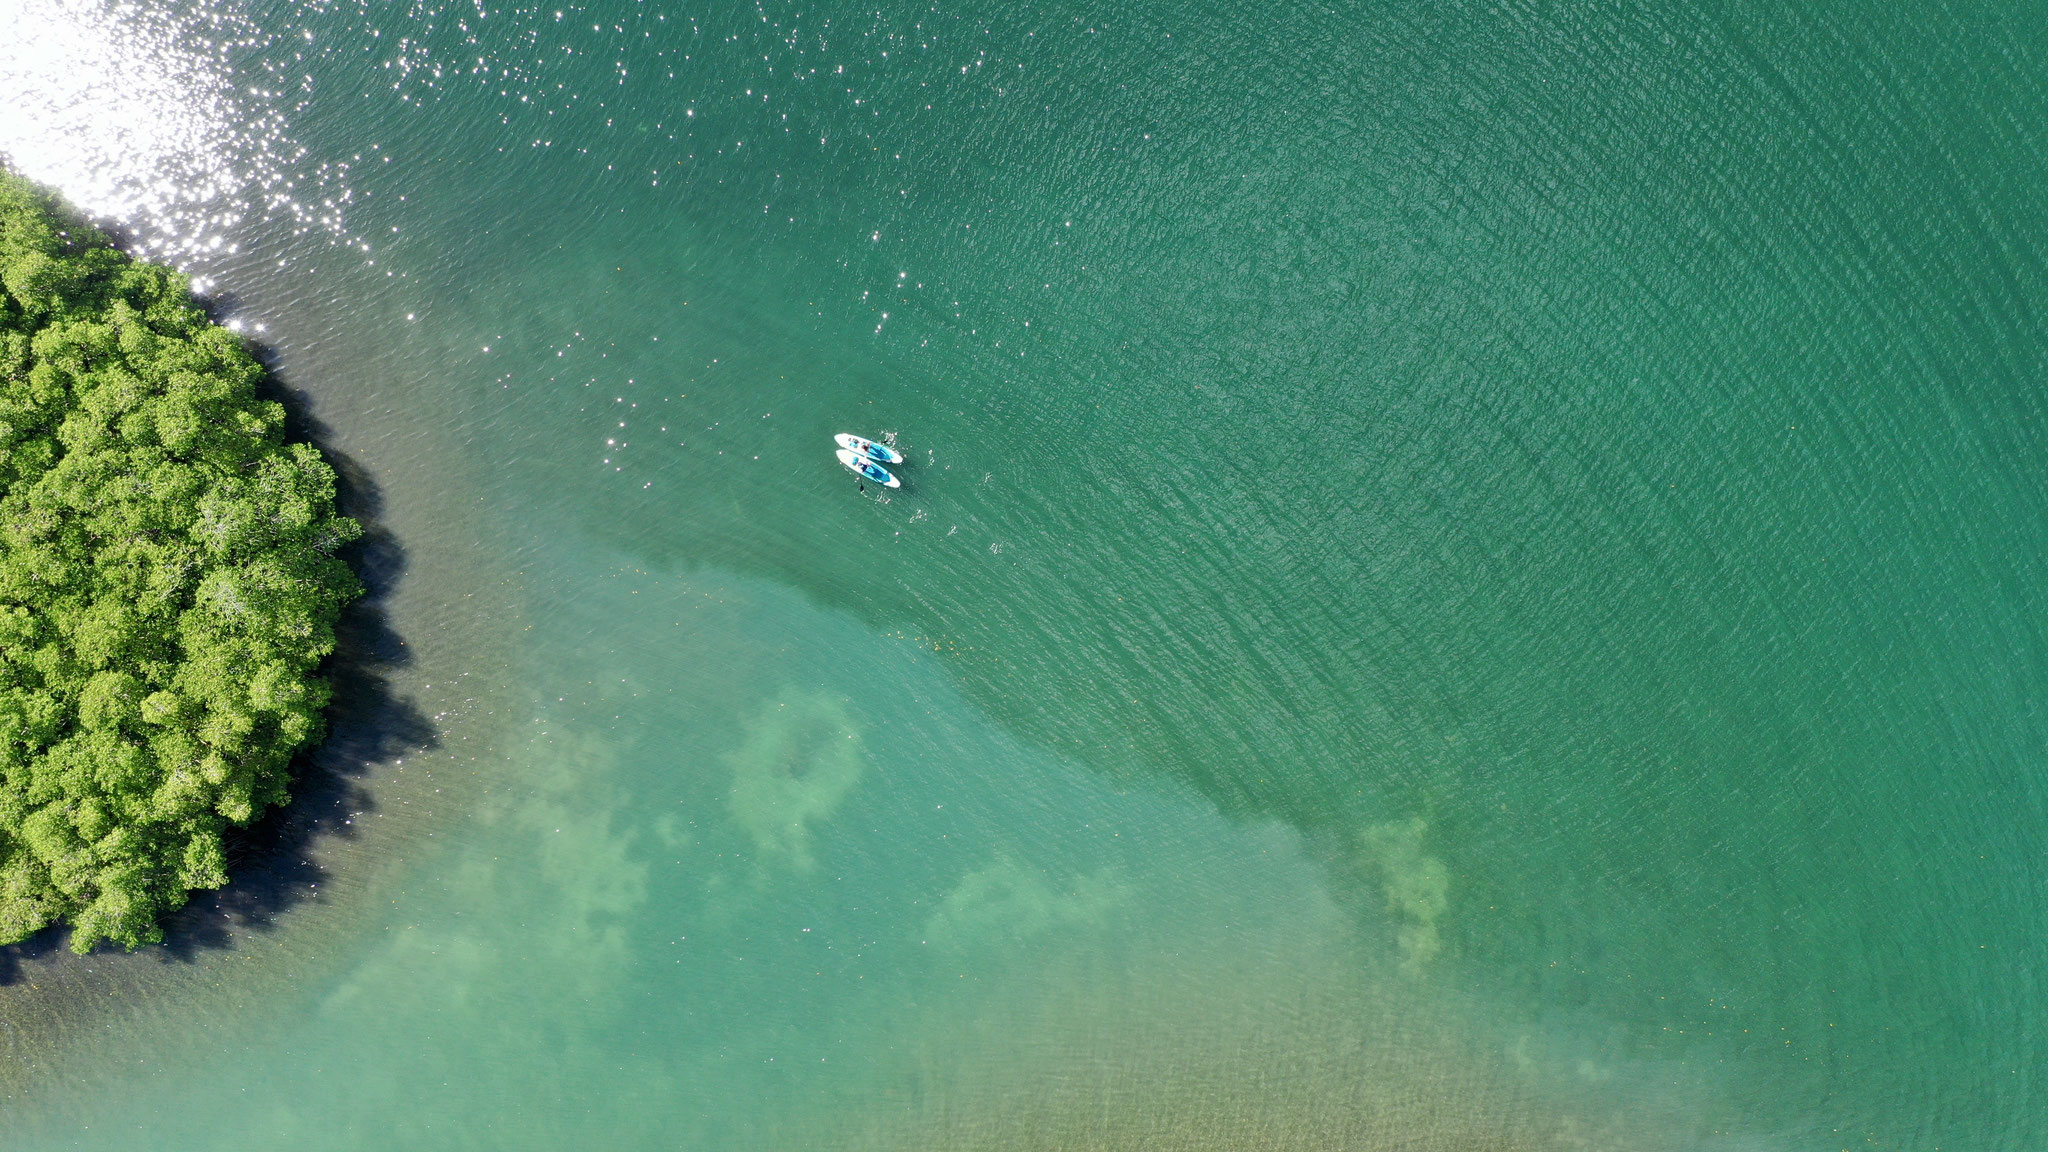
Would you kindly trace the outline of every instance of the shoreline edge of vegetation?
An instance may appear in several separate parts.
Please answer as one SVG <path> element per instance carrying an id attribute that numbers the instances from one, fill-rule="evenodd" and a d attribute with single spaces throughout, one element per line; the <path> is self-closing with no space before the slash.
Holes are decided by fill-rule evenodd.
<path id="1" fill-rule="evenodd" d="M 238 337 L 211 321 L 195 303 L 184 275 L 122 254 L 106 235 L 26 181 L 0 168 L 0 944 L 18 942 L 54 924 L 69 924 L 77 953 L 108 939 L 131 949 L 162 939 L 161 917 L 227 880 L 223 835 L 287 800 L 292 756 L 320 739 L 330 687 L 319 666 L 335 646 L 335 620 L 362 587 L 337 552 L 362 534 L 358 523 L 335 512 L 335 473 L 312 445 L 285 439 L 283 406 L 257 395 L 265 371 Z"/>

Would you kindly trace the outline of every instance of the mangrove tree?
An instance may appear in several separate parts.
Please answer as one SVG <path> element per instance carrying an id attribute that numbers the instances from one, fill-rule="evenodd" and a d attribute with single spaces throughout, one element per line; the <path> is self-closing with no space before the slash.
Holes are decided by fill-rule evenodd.
<path id="1" fill-rule="evenodd" d="M 320 736 L 329 686 L 319 674 L 340 609 L 360 588 L 336 552 L 361 530 L 335 511 L 335 473 L 312 446 L 285 438 L 283 408 L 258 394 L 264 371 L 241 341 L 195 307 L 187 281 L 172 270 L 134 259 L 25 181 L 0 171 L 0 943 L 18 941 L 53 923 L 70 923 L 78 952 L 109 939 L 131 948 L 161 938 L 160 918 L 198 890 L 226 882 L 223 834 L 286 800 L 292 756 Z"/>

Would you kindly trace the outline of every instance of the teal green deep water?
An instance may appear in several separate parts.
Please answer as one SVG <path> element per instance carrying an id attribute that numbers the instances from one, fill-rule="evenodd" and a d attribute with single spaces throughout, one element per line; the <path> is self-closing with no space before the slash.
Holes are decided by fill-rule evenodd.
<path id="1" fill-rule="evenodd" d="M 76 960 L 21 954 L 0 969 L 0 1125 L 8 1148 L 1229 1149 L 2027 1149 L 2048 1144 L 2048 338 L 2048 11 L 2036 4 L 1161 4 L 689 5 L 650 0 L 546 8 L 270 3 L 249 12 L 273 39 L 242 54 L 315 163 L 345 166 L 351 248 L 277 217 L 198 263 L 261 337 L 377 521 L 390 688 L 427 730 L 351 766 L 355 806 L 310 844 L 299 897 L 179 946 Z M 905 488 L 862 492 L 829 452 L 833 431 L 900 436 Z"/>

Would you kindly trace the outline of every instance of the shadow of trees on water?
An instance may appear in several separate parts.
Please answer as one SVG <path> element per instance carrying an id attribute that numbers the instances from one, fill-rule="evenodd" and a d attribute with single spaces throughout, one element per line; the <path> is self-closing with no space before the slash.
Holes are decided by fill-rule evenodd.
<path id="1" fill-rule="evenodd" d="M 362 523 L 364 534 L 342 554 L 364 585 L 365 594 L 345 608 L 336 625 L 337 646 L 322 668 L 333 686 L 325 740 L 301 752 L 293 764 L 292 801 L 226 836 L 229 882 L 220 890 L 196 892 L 185 907 L 163 918 L 164 942 L 130 954 L 105 944 L 84 958 L 69 951 L 69 928 L 51 928 L 15 945 L 0 946 L 0 987 L 77 963 L 188 964 L 207 951 L 233 949 L 237 937 L 267 931 L 284 912 L 318 899 L 327 870 L 313 860 L 320 844 L 354 839 L 360 818 L 376 810 L 367 784 L 377 765 L 437 745 L 437 734 L 429 718 L 392 688 L 392 676 L 410 662 L 409 648 L 389 623 L 388 604 L 406 569 L 406 550 L 383 522 L 383 500 L 377 481 L 355 460 L 331 449 L 331 431 L 314 416 L 312 396 L 284 383 L 274 348 L 251 344 L 251 350 L 269 371 L 260 394 L 285 406 L 287 439 L 314 443 L 337 472 L 337 509 Z M 217 297 L 205 303 L 216 321 L 236 311 L 232 297 Z"/>

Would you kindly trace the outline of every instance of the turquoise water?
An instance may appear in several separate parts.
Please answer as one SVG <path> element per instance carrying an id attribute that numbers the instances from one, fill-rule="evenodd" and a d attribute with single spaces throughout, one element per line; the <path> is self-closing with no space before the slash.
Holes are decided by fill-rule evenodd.
<path id="1" fill-rule="evenodd" d="M 304 894 L 200 944 L 78 963 L 27 955 L 0 974 L 0 1114 L 13 1146 L 563 1148 L 2026 1148 L 2048 1139 L 2041 993 L 2048 595 L 2044 157 L 2048 61 L 2037 7 L 1379 6 L 1325 12 L 1216 5 L 672 9 L 655 2 L 523 10 L 257 5 L 233 67 L 269 79 L 307 174 L 329 169 L 355 248 L 284 213 L 236 226 L 240 251 L 191 256 L 274 347 L 281 376 L 381 503 L 394 694 L 432 731 L 351 765 L 350 821 L 310 841 Z M 859 492 L 828 451 L 837 430 L 897 433 L 911 458 L 900 493 Z"/>

